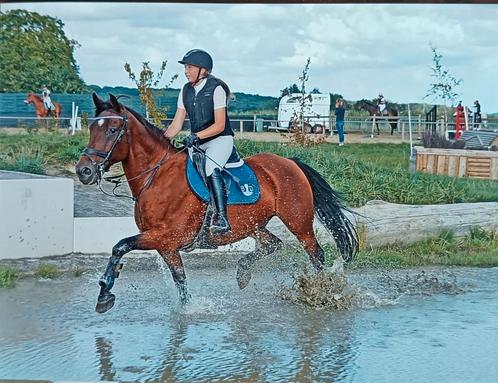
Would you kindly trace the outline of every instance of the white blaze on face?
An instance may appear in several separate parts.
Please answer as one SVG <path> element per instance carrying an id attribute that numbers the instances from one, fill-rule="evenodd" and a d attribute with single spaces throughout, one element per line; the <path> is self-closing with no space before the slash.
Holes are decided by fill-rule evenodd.
<path id="1" fill-rule="evenodd" d="M 101 127 L 103 126 L 105 121 L 103 120 L 105 119 L 99 119 L 98 122 L 98 126 Z"/>

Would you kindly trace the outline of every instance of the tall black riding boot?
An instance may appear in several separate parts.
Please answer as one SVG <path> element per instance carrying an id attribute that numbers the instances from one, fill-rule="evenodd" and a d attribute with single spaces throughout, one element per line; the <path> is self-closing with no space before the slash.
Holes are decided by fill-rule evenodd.
<path id="1" fill-rule="evenodd" d="M 227 193 L 226 189 L 220 170 L 216 168 L 213 172 L 213 174 L 208 177 L 209 186 L 212 200 L 214 200 L 214 204 L 216 208 L 216 212 L 213 216 L 211 222 L 210 231 L 213 235 L 225 233 L 231 229 L 230 225 L 229 225 L 226 213 L 226 205 Z"/>

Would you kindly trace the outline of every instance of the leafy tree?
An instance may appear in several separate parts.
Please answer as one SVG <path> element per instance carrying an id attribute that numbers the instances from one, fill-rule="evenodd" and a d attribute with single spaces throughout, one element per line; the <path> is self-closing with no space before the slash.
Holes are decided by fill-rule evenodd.
<path id="1" fill-rule="evenodd" d="M 163 76 L 167 63 L 167 61 L 163 61 L 159 70 L 155 75 L 153 71 L 150 67 L 149 62 L 143 62 L 141 71 L 138 80 L 129 63 L 125 63 L 124 68 L 130 78 L 137 86 L 141 101 L 145 105 L 147 117 L 149 114 L 157 126 L 161 126 L 163 119 L 167 118 L 166 109 L 158 107 L 153 93 L 153 88 L 157 88 Z M 178 76 L 178 74 L 173 75 L 168 84 L 164 85 L 164 90 L 169 87 Z"/>
<path id="2" fill-rule="evenodd" d="M 285 88 L 281 90 L 281 97 L 292 94 L 293 93 L 300 93 L 300 89 L 297 84 L 293 83 L 295 84 L 290 85 Z"/>
<path id="3" fill-rule="evenodd" d="M 427 93 L 424 97 L 424 99 L 432 96 L 433 100 L 442 99 L 446 107 L 447 101 L 449 101 L 453 105 L 459 93 L 454 90 L 464 80 L 460 79 L 457 79 L 451 75 L 447 69 L 444 69 L 441 62 L 443 57 L 431 43 L 430 47 L 433 53 L 433 64 L 431 76 L 433 80 Z"/>
<path id="4" fill-rule="evenodd" d="M 48 86 L 53 92 L 68 93 L 87 91 L 87 87 L 79 75 L 79 68 L 73 56 L 74 50 L 80 46 L 78 42 L 67 38 L 63 30 L 64 24 L 59 19 L 24 10 L 15 9 L 4 13 L 0 13 L 0 74 L 0 92 L 38 92 L 43 85 Z"/>

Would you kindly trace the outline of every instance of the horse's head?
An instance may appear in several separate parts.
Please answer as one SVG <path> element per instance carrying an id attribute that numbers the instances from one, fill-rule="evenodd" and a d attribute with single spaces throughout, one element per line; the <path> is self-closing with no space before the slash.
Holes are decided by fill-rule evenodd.
<path id="1" fill-rule="evenodd" d="M 368 105 L 366 100 L 365 99 L 361 99 L 355 103 L 355 109 L 360 109 L 358 110 L 365 109 L 366 109 Z"/>
<path id="2" fill-rule="evenodd" d="M 120 104 L 115 96 L 110 94 L 109 101 L 103 101 L 94 92 L 92 96 L 96 109 L 95 118 L 93 122 L 89 127 L 90 135 L 89 143 L 82 153 L 80 158 L 76 166 L 76 172 L 80 181 L 84 184 L 93 184 L 99 181 L 103 173 L 107 171 L 112 164 L 122 161 L 127 157 L 129 149 L 129 144 L 128 139 L 123 139 L 127 134 L 129 114 L 127 110 Z"/>
<path id="3" fill-rule="evenodd" d="M 36 100 L 36 95 L 32 93 L 29 93 L 24 101 L 24 103 L 29 104 L 34 103 Z"/>

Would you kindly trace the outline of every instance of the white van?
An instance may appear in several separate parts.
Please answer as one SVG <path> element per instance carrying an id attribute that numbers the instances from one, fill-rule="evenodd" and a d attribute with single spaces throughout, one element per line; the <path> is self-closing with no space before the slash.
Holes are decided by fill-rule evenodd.
<path id="1" fill-rule="evenodd" d="M 315 131 L 319 126 L 323 127 L 327 130 L 330 130 L 330 114 L 331 100 L 329 94 L 308 94 L 304 97 L 308 98 L 304 102 L 305 107 L 303 111 L 304 120 L 312 126 Z M 278 127 L 283 130 L 289 129 L 291 120 L 299 116 L 301 112 L 301 107 L 302 93 L 294 93 L 283 97 L 282 97 L 279 103 L 278 112 Z"/>

